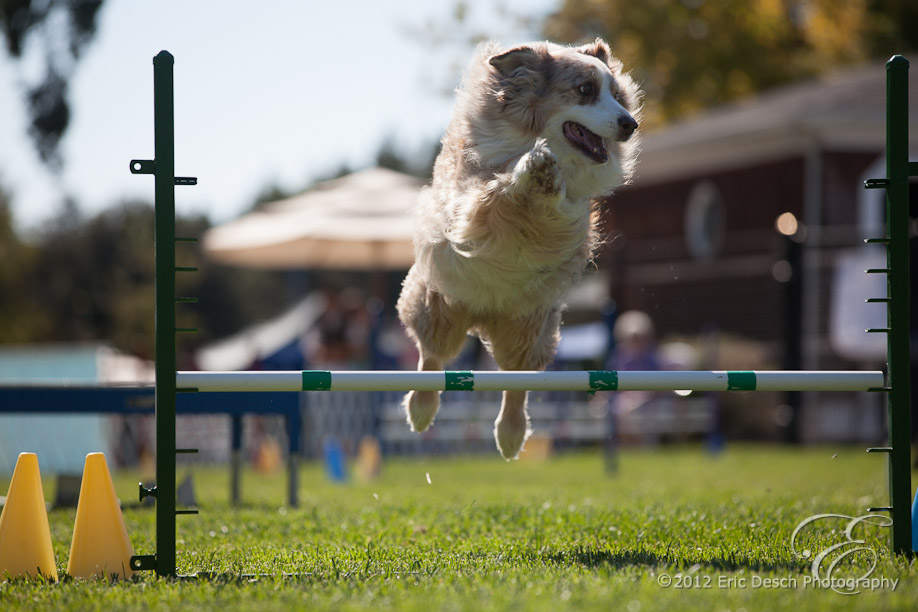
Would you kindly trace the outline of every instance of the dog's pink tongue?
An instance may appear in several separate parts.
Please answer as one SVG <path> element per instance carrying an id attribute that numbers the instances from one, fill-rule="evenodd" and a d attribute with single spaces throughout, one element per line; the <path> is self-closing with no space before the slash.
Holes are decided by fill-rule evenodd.
<path id="1" fill-rule="evenodd" d="M 598 161 L 605 161 L 607 153 L 601 137 L 577 123 L 569 121 L 564 123 L 563 128 L 565 137 L 573 143 L 577 145 L 588 155 Z"/>
<path id="2" fill-rule="evenodd" d="M 572 122 L 566 122 L 563 127 L 565 135 L 571 141 L 584 146 L 590 146 L 588 145 L 586 132 L 583 127 L 576 123 Z"/>

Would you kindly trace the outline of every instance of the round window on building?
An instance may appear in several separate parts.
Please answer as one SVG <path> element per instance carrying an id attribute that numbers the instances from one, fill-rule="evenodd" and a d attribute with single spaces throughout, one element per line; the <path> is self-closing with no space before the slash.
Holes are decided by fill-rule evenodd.
<path id="1" fill-rule="evenodd" d="M 688 250 L 693 257 L 700 259 L 708 259 L 718 254 L 722 246 L 726 224 L 724 203 L 720 191 L 712 181 L 703 181 L 696 184 L 690 192 L 685 211 L 685 238 Z"/>

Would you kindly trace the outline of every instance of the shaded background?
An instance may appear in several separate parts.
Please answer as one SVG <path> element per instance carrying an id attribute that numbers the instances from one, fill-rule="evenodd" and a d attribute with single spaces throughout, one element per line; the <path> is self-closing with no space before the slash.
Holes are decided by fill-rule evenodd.
<path id="1" fill-rule="evenodd" d="M 198 187 L 177 189 L 178 234 L 204 237 L 209 229 L 326 180 L 376 165 L 427 179 L 462 68 L 477 41 L 494 37 L 509 44 L 539 37 L 573 44 L 604 36 L 646 92 L 642 129 L 646 148 L 633 185 L 603 202 L 608 243 L 586 281 L 571 297 L 559 368 L 604 367 L 614 358 L 613 321 L 624 310 L 647 311 L 653 324 L 649 338 L 662 367 L 879 368 L 884 360 L 867 338 L 846 338 L 876 312 L 844 313 L 836 304 L 853 302 L 851 272 L 874 255 L 858 249 L 863 237 L 882 226 L 882 202 L 859 195 L 862 179 L 882 175 L 884 60 L 918 47 L 918 6 L 906 1 L 849 2 L 760 0 L 755 2 L 542 0 L 534 2 L 275 3 L 254 10 L 211 4 L 4 0 L 0 8 L 6 51 L 0 70 L 0 339 L 8 352 L 53 343 L 101 345 L 145 361 L 153 357 L 152 182 L 128 173 L 127 161 L 152 155 L 152 56 L 164 47 L 176 55 L 176 173 L 199 177 Z M 412 367 L 412 357 L 391 310 L 404 271 L 228 267 L 191 248 L 180 259 L 202 270 L 179 289 L 205 299 L 181 314 L 181 324 L 201 330 L 195 338 L 182 338 L 180 368 L 199 367 L 202 355 L 219 360 L 221 347 L 249 345 L 244 367 L 286 366 Z M 636 443 L 703 436 L 803 441 L 880 439 L 885 428 L 880 396 L 756 394 L 674 399 L 632 424 Z M 324 432 L 350 435 L 350 451 L 361 433 L 391 426 L 394 447 L 405 428 L 397 409 L 367 408 L 358 402 L 340 422 L 312 408 L 311 442 L 314 453 Z M 545 430 L 556 445 L 599 442 L 562 419 L 575 401 L 590 433 L 609 407 L 586 398 L 545 398 Z M 456 439 L 487 447 L 489 415 L 462 420 Z M 673 410 L 682 411 L 691 424 L 654 431 L 650 421 L 674 423 Z M 487 366 L 480 348 L 470 343 L 465 363 Z M 279 428 L 267 421 L 249 428 L 256 438 Z"/>

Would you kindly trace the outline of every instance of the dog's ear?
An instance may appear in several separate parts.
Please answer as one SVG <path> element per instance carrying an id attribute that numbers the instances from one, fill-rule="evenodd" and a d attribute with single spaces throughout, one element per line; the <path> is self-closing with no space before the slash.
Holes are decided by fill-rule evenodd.
<path id="1" fill-rule="evenodd" d="M 607 65 L 611 65 L 611 61 L 613 58 L 611 51 L 607 43 L 600 38 L 596 38 L 594 42 L 580 47 L 575 48 L 578 52 L 595 57 Z"/>
<path id="2" fill-rule="evenodd" d="M 508 78 L 513 76 L 516 71 L 521 68 L 532 70 L 536 69 L 539 62 L 539 55 L 536 50 L 528 46 L 520 46 L 490 57 L 488 61 L 501 75 Z"/>

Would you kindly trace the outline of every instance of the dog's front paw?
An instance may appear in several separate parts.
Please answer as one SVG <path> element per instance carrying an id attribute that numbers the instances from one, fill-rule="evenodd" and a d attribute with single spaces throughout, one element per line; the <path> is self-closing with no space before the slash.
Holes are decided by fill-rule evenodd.
<path id="1" fill-rule="evenodd" d="M 515 182 L 522 188 L 531 193 L 546 196 L 558 196 L 563 194 L 564 187 L 561 174 L 561 167 L 557 158 L 548 147 L 544 139 L 538 139 L 532 150 L 525 154 L 518 163 L 514 171 Z"/>
<path id="2" fill-rule="evenodd" d="M 439 392 L 435 391 L 412 391 L 405 396 L 404 402 L 404 406 L 408 422 L 413 432 L 424 432 L 432 423 L 438 410 L 439 404 Z"/>

